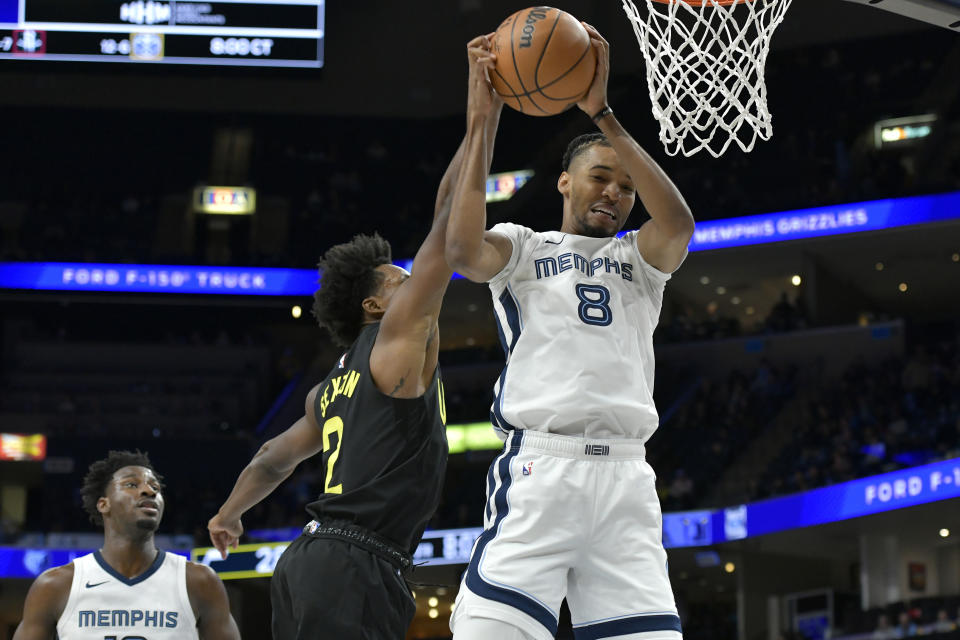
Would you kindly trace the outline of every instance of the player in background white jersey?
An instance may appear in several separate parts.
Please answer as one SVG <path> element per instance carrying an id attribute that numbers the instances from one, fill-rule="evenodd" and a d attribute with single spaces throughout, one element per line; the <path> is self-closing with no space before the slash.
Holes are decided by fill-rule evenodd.
<path id="1" fill-rule="evenodd" d="M 163 479 L 154 471 L 147 455 L 139 452 L 110 451 L 108 457 L 92 464 L 85 478 L 82 491 L 83 503 L 93 522 L 104 527 L 104 545 L 99 551 L 46 571 L 38 577 L 29 590 L 24 606 L 23 620 L 14 634 L 14 640 L 102 640 L 106 637 L 164 639 L 239 640 L 240 634 L 230 612 L 227 594 L 221 581 L 210 568 L 155 548 L 154 535 L 164 514 Z"/>
<path id="2" fill-rule="evenodd" d="M 447 258 L 452 268 L 474 281 L 490 283 L 507 364 L 495 387 L 491 420 L 506 439 L 505 449 L 488 472 L 485 530 L 475 545 L 451 621 L 455 640 L 546 640 L 556 635 L 560 603 L 567 598 L 577 639 L 679 640 L 683 635 L 666 568 L 660 507 L 654 487 L 655 476 L 645 460 L 645 443 L 659 423 L 653 401 L 653 331 L 658 320 L 665 282 L 684 260 L 695 225 L 691 212 L 671 180 L 618 122 L 607 104 L 609 46 L 596 30 L 585 24 L 597 53 L 597 72 L 589 92 L 578 104 L 604 134 L 577 138 L 568 148 L 557 187 L 564 200 L 561 230 L 540 234 L 520 225 L 502 224 L 486 230 L 484 115 L 500 105 L 485 75 L 496 60 L 489 40 L 467 47 L 471 68 L 468 108 L 468 134 L 464 166 L 456 188 L 447 235 Z M 639 229 L 617 239 L 638 196 L 651 217 Z"/>

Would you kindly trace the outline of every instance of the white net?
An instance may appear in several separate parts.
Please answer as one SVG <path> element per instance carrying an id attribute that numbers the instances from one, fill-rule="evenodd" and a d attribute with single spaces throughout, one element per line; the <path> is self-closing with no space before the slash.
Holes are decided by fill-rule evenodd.
<path id="1" fill-rule="evenodd" d="M 622 0 L 624 9 L 631 21 L 644 55 L 652 110 L 661 127 L 660 138 L 668 154 L 690 156 L 704 149 L 719 158 L 734 140 L 743 151 L 750 152 L 758 137 L 767 141 L 772 133 L 772 118 L 767 106 L 764 70 L 772 34 L 782 20 L 792 0 L 739 0 L 732 4 L 721 4 L 721 0 L 672 0 L 668 3 L 645 0 L 646 12 L 642 16 L 632 0 Z"/>

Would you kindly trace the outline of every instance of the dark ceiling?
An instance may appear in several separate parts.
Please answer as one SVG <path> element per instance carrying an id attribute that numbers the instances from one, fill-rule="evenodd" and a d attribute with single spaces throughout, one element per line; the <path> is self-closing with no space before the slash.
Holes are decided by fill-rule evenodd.
<path id="1" fill-rule="evenodd" d="M 464 46 L 471 37 L 492 30 L 520 5 L 502 0 L 448 0 L 428 3 L 380 2 L 358 4 L 331 2 L 326 7 L 325 69 L 317 70 L 190 68 L 170 66 L 91 65 L 35 61 L 4 61 L 0 66 L 3 89 L 0 104 L 205 111 L 359 115 L 403 117 L 435 117 L 456 114 L 463 108 Z M 897 35 L 936 27 L 876 9 L 837 0 L 795 0 L 773 40 L 774 55 L 794 47 L 857 39 L 884 38 L 883 47 L 895 46 Z M 614 74 L 636 73 L 638 82 L 643 82 L 642 59 L 632 28 L 618 1 L 567 0 L 555 4 L 597 27 L 612 44 L 612 65 Z"/>

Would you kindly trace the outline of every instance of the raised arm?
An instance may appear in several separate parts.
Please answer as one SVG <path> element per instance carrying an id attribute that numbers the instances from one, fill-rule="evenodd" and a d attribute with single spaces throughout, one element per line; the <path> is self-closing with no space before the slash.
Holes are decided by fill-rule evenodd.
<path id="1" fill-rule="evenodd" d="M 23 617 L 13 636 L 13 640 L 54 640 L 57 636 L 56 626 L 67 602 L 73 577 L 73 563 L 50 569 L 41 574 L 30 587 L 24 604 Z"/>
<path id="2" fill-rule="evenodd" d="M 282 433 L 263 444 L 255 456 L 239 476 L 231 493 L 216 515 L 207 523 L 212 543 L 226 558 L 229 548 L 236 548 L 243 531 L 241 520 L 244 513 L 272 493 L 281 482 L 288 478 L 299 463 L 320 451 L 322 447 L 322 432 L 316 421 L 314 404 L 320 385 L 309 391 L 305 404 L 305 415 Z"/>
<path id="3" fill-rule="evenodd" d="M 469 135 L 466 135 L 446 170 L 438 189 L 432 228 L 415 256 L 410 277 L 396 292 L 383 318 L 370 361 L 372 375 L 380 391 L 396 397 L 419 397 L 429 384 L 437 364 L 439 346 L 437 321 L 444 295 L 453 273 L 445 255 L 448 222 L 454 197 L 454 186 L 458 183 L 467 154 Z M 480 131 L 485 140 L 484 166 L 489 167 L 494 139 L 503 102 L 492 101 L 479 121 Z"/>
<path id="4" fill-rule="evenodd" d="M 197 618 L 198 633 L 201 640 L 240 640 L 239 630 L 231 614 L 227 594 L 222 582 L 212 569 L 201 564 L 187 562 L 186 577 L 188 596 Z"/>
<path id="5" fill-rule="evenodd" d="M 501 103 L 490 85 L 487 74 L 497 58 L 491 49 L 489 36 L 481 36 L 468 43 L 469 78 L 468 83 L 467 129 L 465 141 L 464 162 L 454 193 L 451 212 L 446 234 L 446 259 L 453 269 L 475 282 L 486 282 L 503 269 L 512 254 L 512 246 L 508 238 L 495 232 L 486 231 L 486 185 L 492 153 L 493 134 L 486 125 L 486 114 L 494 107 L 499 108 Z"/>
<path id="6" fill-rule="evenodd" d="M 652 158 L 630 135 L 617 120 L 607 103 L 607 81 L 609 74 L 609 43 L 591 26 L 583 23 L 589 34 L 597 53 L 597 71 L 593 85 L 578 107 L 594 120 L 610 142 L 634 183 L 637 194 L 651 217 L 641 228 L 637 237 L 638 248 L 645 261 L 662 272 L 671 273 L 679 267 L 687 252 L 687 247 L 694 231 L 694 218 L 682 195 L 667 175 Z"/>

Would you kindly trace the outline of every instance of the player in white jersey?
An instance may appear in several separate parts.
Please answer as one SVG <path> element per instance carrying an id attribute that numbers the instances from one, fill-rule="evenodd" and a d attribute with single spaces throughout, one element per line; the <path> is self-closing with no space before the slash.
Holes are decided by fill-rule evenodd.
<path id="1" fill-rule="evenodd" d="M 111 451 L 107 458 L 92 464 L 85 478 L 82 494 L 84 506 L 93 521 L 104 526 L 105 538 L 103 547 L 66 565 L 46 570 L 31 586 L 24 605 L 23 619 L 14 635 L 14 640 L 102 640 L 107 638 L 139 640 L 191 640 L 240 640 L 239 632 L 230 612 L 226 592 L 220 579 L 208 567 L 188 561 L 181 556 L 159 550 L 154 546 L 154 534 L 165 511 L 161 477 L 154 471 L 146 454 Z"/>
<path id="2" fill-rule="evenodd" d="M 682 631 L 666 568 L 660 507 L 654 486 L 655 475 L 645 460 L 645 443 L 659 423 L 652 396 L 654 371 L 652 333 L 658 321 L 665 283 L 682 262 L 695 225 L 689 209 L 671 180 L 616 120 L 607 104 L 609 46 L 596 30 L 585 24 L 598 55 L 597 76 L 579 106 L 603 132 L 577 138 L 568 146 L 557 188 L 564 198 L 561 230 L 542 234 L 514 224 L 500 224 L 486 231 L 483 114 L 499 106 L 485 75 L 496 59 L 488 41 L 468 48 L 471 70 L 468 106 L 468 143 L 448 228 L 447 257 L 452 267 L 473 281 L 490 283 L 507 364 L 496 384 L 491 420 L 507 443 L 488 473 L 485 530 L 475 545 L 451 621 L 455 640 L 545 640 L 556 635 L 561 601 L 567 599 L 577 640 L 602 638 L 680 640 Z M 638 229 L 618 238 L 638 195 L 652 218 Z"/>

